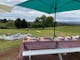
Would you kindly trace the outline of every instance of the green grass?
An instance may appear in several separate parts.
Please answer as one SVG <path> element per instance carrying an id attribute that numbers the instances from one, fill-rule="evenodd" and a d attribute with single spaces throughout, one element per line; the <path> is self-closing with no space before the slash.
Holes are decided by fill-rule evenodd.
<path id="1" fill-rule="evenodd" d="M 53 30 L 44 30 L 46 29 L 42 30 L 41 29 L 39 30 L 40 29 L 34 30 L 36 29 L 32 29 L 28 32 L 34 35 L 32 36 L 52 36 Z M 36 32 L 39 31 L 40 31 L 40 33 Z"/>
<path id="2" fill-rule="evenodd" d="M 48 28 L 44 29 L 31 29 L 28 31 L 25 29 L 0 29 L 0 35 L 6 34 L 9 33 L 13 34 L 20 33 L 24 34 L 29 33 L 33 34 L 33 36 L 46 36 L 50 37 L 53 36 L 53 28 Z M 59 27 L 56 27 L 56 35 L 59 36 L 65 36 L 70 35 L 68 36 L 76 35 L 80 35 L 80 26 L 63 26 Z M 6 41 L 2 40 L 0 42 L 0 51 L 3 50 L 9 49 L 15 47 L 20 46 L 21 40 L 10 41 Z M 37 31 L 40 31 L 40 33 L 35 32 Z"/>
<path id="3" fill-rule="evenodd" d="M 24 33 L 28 32 L 24 29 L 0 29 L 0 34 L 7 34 L 8 33 L 15 34 L 21 32 L 19 33 Z"/>
<path id="4" fill-rule="evenodd" d="M 20 46 L 21 40 L 9 41 L 1 40 L 0 43 L 0 51 L 4 51 L 9 49 L 12 48 Z"/>
<path id="5" fill-rule="evenodd" d="M 35 36 L 51 36 L 53 32 L 53 30 L 51 29 L 43 29 L 45 30 L 41 29 L 31 29 L 28 31 L 25 29 L 0 29 L 0 35 L 6 34 L 9 33 L 13 34 L 20 33 L 25 34 L 30 33 L 34 35 Z M 40 31 L 40 33 L 35 32 L 37 31 Z"/>
<path id="6" fill-rule="evenodd" d="M 0 29 L 0 35 L 9 33 L 13 34 L 20 33 L 24 34 L 29 33 L 33 34 L 35 36 L 52 36 L 53 34 L 53 28 L 47 28 L 43 29 L 31 29 L 28 31 L 25 29 Z M 80 26 L 62 26 L 60 27 L 56 27 L 56 33 L 58 36 L 61 35 L 59 36 L 64 35 L 80 35 Z M 40 31 L 40 33 L 35 32 L 37 31 Z"/>
<path id="7" fill-rule="evenodd" d="M 72 35 L 70 36 L 76 35 L 80 35 L 80 26 L 60 26 L 62 27 L 57 27 L 56 30 L 60 32 L 64 33 L 64 35 Z"/>

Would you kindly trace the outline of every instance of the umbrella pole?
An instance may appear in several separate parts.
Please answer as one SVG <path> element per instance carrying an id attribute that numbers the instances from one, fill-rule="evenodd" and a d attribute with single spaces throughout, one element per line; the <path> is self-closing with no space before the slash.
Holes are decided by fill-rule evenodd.
<path id="1" fill-rule="evenodd" d="M 56 37 L 56 9 L 55 7 L 55 11 L 54 20 L 54 37 Z"/>
<path id="2" fill-rule="evenodd" d="M 55 0 L 55 4 L 54 8 L 55 12 L 54 19 L 54 37 L 56 37 L 56 30 L 55 32 L 56 28 L 56 11 L 57 7 L 56 4 L 56 0 Z"/>

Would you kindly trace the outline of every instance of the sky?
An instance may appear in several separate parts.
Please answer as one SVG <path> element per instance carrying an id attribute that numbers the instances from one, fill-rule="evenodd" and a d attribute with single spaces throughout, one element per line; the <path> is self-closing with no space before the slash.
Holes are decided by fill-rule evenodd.
<path id="1" fill-rule="evenodd" d="M 15 5 L 25 1 L 27 0 L 0 0 L 0 4 L 3 4 L 8 5 L 13 7 L 12 11 L 10 12 L 0 12 L 0 19 L 4 19 L 5 18 L 10 19 L 14 19 L 14 20 L 19 17 L 19 18 L 23 19 L 24 18 L 28 21 L 34 21 L 36 17 L 43 15 L 49 16 L 50 15 L 54 17 L 54 14 L 48 14 L 34 10 L 33 10 L 26 8 L 15 6 Z M 80 10 L 74 10 L 76 11 L 71 11 L 65 12 L 57 13 L 57 19 L 55 19 L 59 22 L 78 22 L 79 24 L 80 20 Z"/>

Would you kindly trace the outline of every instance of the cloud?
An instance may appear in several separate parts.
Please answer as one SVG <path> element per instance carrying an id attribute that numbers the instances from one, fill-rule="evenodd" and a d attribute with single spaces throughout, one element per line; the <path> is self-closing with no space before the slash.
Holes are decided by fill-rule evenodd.
<path id="1" fill-rule="evenodd" d="M 15 7 L 11 10 L 13 11 L 9 13 L 8 12 L 6 13 L 2 13 L 4 12 L 0 13 L 0 15 L 1 13 L 0 18 L 5 18 L 14 19 L 18 17 L 23 18 L 24 18 L 29 21 L 30 19 L 30 21 L 34 21 L 35 18 L 39 16 L 44 15 L 49 16 L 50 15 L 54 17 L 55 14 L 48 14 L 34 10 L 30 9 L 17 6 L 14 6 L 14 5 L 25 1 L 27 0 L 0 0 L 0 4 L 4 4 L 13 6 Z M 76 10 L 76 11 L 65 12 L 57 13 L 57 17 L 56 15 L 57 19 L 56 20 L 60 22 L 64 22 L 68 21 L 72 22 L 70 21 L 79 21 L 80 23 L 80 10 Z"/>
<path id="2" fill-rule="evenodd" d="M 3 14 L 1 12 L 2 16 L 1 14 L 0 18 L 4 18 L 4 17 L 9 19 L 13 19 L 18 18 L 18 17 L 23 19 L 24 18 L 28 21 L 34 21 L 36 17 L 41 17 L 39 16 L 44 15 L 49 16 L 49 14 L 44 13 L 32 10 L 29 11 L 28 9 L 28 11 L 23 8 L 24 9 L 18 9 L 20 10 L 14 9 L 11 13 L 7 13 Z M 71 22 L 75 21 L 73 22 L 77 21 L 80 22 L 80 12 L 79 14 L 80 11 L 78 9 L 77 11 L 73 11 L 67 12 L 57 13 L 57 19 L 55 19 L 59 22 L 70 22 L 73 21 Z M 52 14 L 50 15 L 54 17 L 55 14 Z"/>
<path id="3" fill-rule="evenodd" d="M 80 10 L 77 10 L 73 11 L 66 12 L 58 13 L 57 15 L 57 21 L 62 22 L 80 22 Z"/>
<path id="4" fill-rule="evenodd" d="M 14 5 L 25 1 L 27 0 L 0 0 L 0 3 L 8 4 L 9 5 Z"/>

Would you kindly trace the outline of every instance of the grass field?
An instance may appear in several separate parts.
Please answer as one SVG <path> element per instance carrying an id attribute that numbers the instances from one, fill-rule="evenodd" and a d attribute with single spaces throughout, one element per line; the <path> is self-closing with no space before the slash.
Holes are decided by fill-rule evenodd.
<path id="1" fill-rule="evenodd" d="M 44 29 L 29 29 L 29 31 L 28 31 L 25 29 L 0 29 L 0 35 L 6 34 L 9 33 L 13 34 L 20 33 L 24 34 L 29 33 L 30 33 L 34 36 L 50 36 L 48 37 L 53 36 L 53 31 L 54 33 L 53 28 L 46 28 Z M 68 35 L 80 35 L 80 26 L 63 26 L 59 27 L 56 27 L 56 35 L 58 36 L 60 36 L 65 35 L 63 36 Z M 40 31 L 40 33 L 35 32 L 37 31 Z M 60 34 L 61 33 L 63 34 Z"/>
<path id="2" fill-rule="evenodd" d="M 71 36 L 76 35 L 80 35 L 80 26 L 60 26 L 62 27 L 57 27 L 56 30 L 60 32 L 64 33 L 64 35 L 70 35 Z"/>
<path id="3" fill-rule="evenodd" d="M 29 31 L 28 31 L 25 29 L 0 29 L 0 35 L 9 33 L 13 34 L 20 33 L 24 34 L 29 33 L 33 34 L 35 36 L 53 36 L 53 28 L 45 28 L 44 30 L 42 29 L 29 29 Z M 80 26 L 62 26 L 60 27 L 56 27 L 56 35 L 58 36 L 61 35 L 59 36 L 66 35 L 80 35 Z M 37 31 L 40 31 L 40 33 L 35 32 Z M 61 33 L 63 34 L 60 34 Z"/>
<path id="4" fill-rule="evenodd" d="M 20 33 L 24 34 L 29 33 L 30 33 L 34 36 L 43 36 L 48 37 L 46 36 L 51 37 L 53 36 L 53 28 L 46 28 L 44 29 L 29 29 L 29 31 L 28 31 L 25 29 L 0 29 L 0 35 L 6 34 L 9 33 L 13 34 Z M 62 26 L 60 27 L 56 27 L 56 35 L 59 36 L 67 36 L 80 35 L 80 26 Z M 19 49 L 21 42 L 21 40 L 9 41 L 0 40 L 0 52 L 3 51 L 3 52 L 9 49 L 10 49 L 18 47 Z M 35 32 L 37 31 L 40 31 L 40 33 Z M 7 60 L 7 59 L 6 58 L 6 60 Z"/>
<path id="5" fill-rule="evenodd" d="M 25 29 L 0 29 L 0 35 L 1 35 L 9 33 L 13 34 L 20 33 L 24 34 L 29 33 L 30 33 L 34 36 L 43 36 L 47 37 L 45 36 L 52 37 L 53 35 L 53 28 L 46 28 L 44 29 L 29 29 L 29 31 L 28 31 Z M 69 35 L 67 36 L 76 35 L 80 35 L 80 26 L 63 26 L 59 27 L 56 27 L 56 35 L 59 36 L 66 36 Z M 17 41 L 0 41 L 0 50 L 1 50 L 4 49 L 2 50 L 12 47 L 19 45 L 21 41 L 19 40 L 15 40 Z M 37 31 L 40 31 L 40 33 L 35 32 Z"/>
<path id="6" fill-rule="evenodd" d="M 21 40 L 10 41 L 6 41 L 2 40 L 1 42 L 0 40 L 0 51 L 2 52 L 10 49 L 13 48 L 20 46 Z"/>

